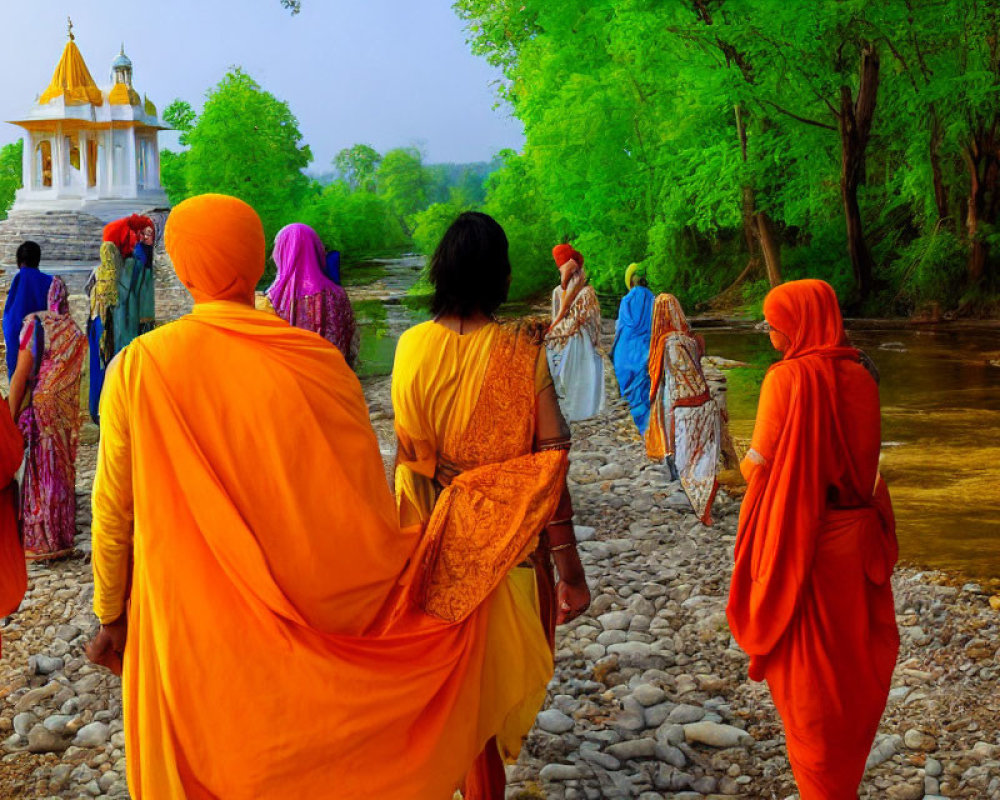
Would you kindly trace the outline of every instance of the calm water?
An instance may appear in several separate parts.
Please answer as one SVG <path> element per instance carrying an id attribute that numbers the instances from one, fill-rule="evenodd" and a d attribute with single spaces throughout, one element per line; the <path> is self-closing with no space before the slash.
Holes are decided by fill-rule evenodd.
<path id="1" fill-rule="evenodd" d="M 881 372 L 880 392 L 883 418 L 883 447 L 882 472 L 890 486 L 896 512 L 902 559 L 912 564 L 954 570 L 983 580 L 1000 579 L 1000 369 L 987 363 L 1000 358 L 1000 329 L 892 330 L 852 329 L 852 341 L 871 356 Z M 733 431 L 738 437 L 751 435 L 760 380 L 773 355 L 766 337 L 744 329 L 703 329 L 710 354 L 752 363 L 753 368 L 730 371 L 730 412 Z"/>

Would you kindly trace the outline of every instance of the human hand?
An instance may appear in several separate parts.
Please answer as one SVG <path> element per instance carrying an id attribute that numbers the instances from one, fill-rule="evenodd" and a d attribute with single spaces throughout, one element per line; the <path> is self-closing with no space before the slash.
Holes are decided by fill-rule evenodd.
<path id="1" fill-rule="evenodd" d="M 106 625 L 102 625 L 96 635 L 86 647 L 85 654 L 91 662 L 107 668 L 114 674 L 120 676 L 122 672 L 124 651 L 127 638 L 127 614 L 122 614 L 118 619 Z"/>
<path id="2" fill-rule="evenodd" d="M 559 580 L 556 586 L 556 595 L 557 609 L 556 624 L 561 625 L 569 622 L 581 615 L 589 607 L 591 600 L 591 595 L 585 579 L 581 577 L 573 581 Z"/>

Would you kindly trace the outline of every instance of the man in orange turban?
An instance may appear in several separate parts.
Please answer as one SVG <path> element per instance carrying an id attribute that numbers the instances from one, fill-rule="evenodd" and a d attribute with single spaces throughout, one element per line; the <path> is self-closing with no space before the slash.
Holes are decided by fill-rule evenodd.
<path id="1" fill-rule="evenodd" d="M 763 308 L 773 345 L 782 353 L 782 360 L 770 369 L 763 383 L 751 448 L 742 466 L 749 487 L 742 504 L 727 615 L 734 638 L 750 656 L 749 677 L 767 682 L 785 727 L 789 757 L 802 800 L 854 800 L 887 698 L 899 642 L 890 578 L 898 554 L 889 492 L 877 471 L 881 438 L 878 388 L 857 350 L 848 344 L 834 290 L 822 280 L 803 280 L 784 284 L 769 292 Z"/>
<path id="2" fill-rule="evenodd" d="M 135 800 L 294 798 L 444 800 L 458 787 L 474 759 L 521 700 L 523 686 L 538 680 L 519 659 L 511 658 L 503 675 L 485 668 L 491 597 L 456 622 L 424 614 L 412 599 L 415 570 L 427 556 L 420 526 L 400 529 L 361 387 L 339 351 L 320 336 L 253 308 L 254 289 L 264 269 L 265 242 L 260 220 L 248 205 L 232 197 L 205 194 L 176 206 L 166 226 L 166 245 L 180 279 L 196 300 L 193 313 L 133 341 L 109 367 L 101 405 L 102 435 L 93 495 L 94 606 L 103 627 L 89 652 L 100 663 L 122 662 L 129 788 Z"/>

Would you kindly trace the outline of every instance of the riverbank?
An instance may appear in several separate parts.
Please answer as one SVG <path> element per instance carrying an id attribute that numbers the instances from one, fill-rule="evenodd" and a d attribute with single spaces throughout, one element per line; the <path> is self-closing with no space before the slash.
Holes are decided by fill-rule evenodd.
<path id="1" fill-rule="evenodd" d="M 603 417 L 575 426 L 570 477 L 584 561 L 595 597 L 590 612 L 558 632 L 557 668 L 547 703 L 517 765 L 510 767 L 511 797 L 560 799 L 741 797 L 749 800 L 789 797 L 795 792 L 785 755 L 781 728 L 765 687 L 746 681 L 746 657 L 734 646 L 723 616 L 739 502 L 720 494 L 714 528 L 703 527 L 661 467 L 648 463 L 623 404 L 615 401 Z M 119 681 L 85 660 L 82 648 L 95 629 L 89 563 L 89 496 L 97 447 L 86 443 L 80 451 L 78 483 L 81 558 L 29 568 L 30 589 L 23 606 L 3 630 L 4 659 L 0 662 L 0 796 L 7 798 L 127 797 Z M 978 586 L 953 587 L 938 573 L 901 569 L 893 579 L 903 643 L 890 698 L 860 797 L 872 800 L 945 797 L 979 799 L 1000 797 L 1000 662 L 1000 618 Z M 392 452 L 392 417 L 386 377 L 364 381 L 372 419 L 387 466 Z"/>

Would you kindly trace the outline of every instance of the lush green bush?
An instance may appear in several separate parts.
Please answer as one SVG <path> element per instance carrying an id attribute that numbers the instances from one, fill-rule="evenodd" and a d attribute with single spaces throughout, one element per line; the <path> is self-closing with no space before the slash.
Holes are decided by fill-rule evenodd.
<path id="1" fill-rule="evenodd" d="M 0 219 L 5 219 L 14 201 L 16 192 L 22 185 L 22 175 L 23 139 L 14 143 L 3 146 L 0 150 Z"/>

